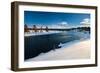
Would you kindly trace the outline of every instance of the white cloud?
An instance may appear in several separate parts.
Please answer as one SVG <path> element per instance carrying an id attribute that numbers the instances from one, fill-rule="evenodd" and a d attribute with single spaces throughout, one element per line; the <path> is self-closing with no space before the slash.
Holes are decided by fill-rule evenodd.
<path id="1" fill-rule="evenodd" d="M 60 22 L 56 24 L 48 25 L 49 28 L 57 28 L 60 29 L 58 28 L 66 29 L 68 25 L 68 23 L 64 21 Z"/>
<path id="2" fill-rule="evenodd" d="M 81 24 L 87 24 L 85 25 L 90 24 L 90 19 L 88 18 L 83 19 L 80 23 Z"/>
<path id="3" fill-rule="evenodd" d="M 65 26 L 69 25 L 68 24 L 68 23 L 64 21 L 60 23 L 60 25 Z"/>
<path id="4" fill-rule="evenodd" d="M 64 27 L 68 26 L 68 23 L 65 21 L 63 21 L 57 24 L 59 25 L 57 26 Z"/>

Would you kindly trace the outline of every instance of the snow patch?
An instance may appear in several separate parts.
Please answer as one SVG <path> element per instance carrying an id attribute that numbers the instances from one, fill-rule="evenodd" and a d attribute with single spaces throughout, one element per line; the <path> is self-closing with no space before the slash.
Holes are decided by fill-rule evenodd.
<path id="1" fill-rule="evenodd" d="M 69 44 L 65 43 L 66 44 L 61 44 L 59 45 L 63 47 L 60 49 L 58 49 L 52 50 L 47 53 L 42 53 L 38 56 L 37 57 L 26 60 L 26 62 L 35 61 L 41 61 L 50 60 L 48 61 L 53 60 L 64 60 L 77 59 L 89 59 L 90 57 L 90 40 L 85 40 L 87 41 L 79 41 L 81 42 L 74 41 L 74 44 L 69 46 L 66 46 L 73 43 L 71 41 Z M 76 42 L 78 43 L 75 43 Z"/>

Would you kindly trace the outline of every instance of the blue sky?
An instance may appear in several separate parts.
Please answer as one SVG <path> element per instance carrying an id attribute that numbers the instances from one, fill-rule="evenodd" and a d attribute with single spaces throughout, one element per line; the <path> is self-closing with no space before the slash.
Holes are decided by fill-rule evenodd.
<path id="1" fill-rule="evenodd" d="M 89 19 L 88 20 L 90 19 L 90 14 L 75 13 L 68 13 L 54 12 L 43 12 L 39 11 L 41 12 L 37 11 L 24 11 L 24 24 L 28 24 L 26 25 L 31 26 L 34 24 L 39 25 L 39 24 L 47 26 L 48 25 L 52 25 L 53 24 L 54 25 L 62 23 L 67 23 L 65 24 L 70 26 L 73 25 L 71 26 L 75 25 L 74 26 L 79 25 L 80 25 L 81 22 L 84 22 L 85 19 Z"/>

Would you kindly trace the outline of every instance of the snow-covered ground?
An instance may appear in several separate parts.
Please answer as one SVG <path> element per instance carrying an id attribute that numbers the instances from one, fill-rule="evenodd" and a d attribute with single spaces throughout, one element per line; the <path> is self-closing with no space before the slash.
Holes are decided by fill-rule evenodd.
<path id="1" fill-rule="evenodd" d="M 52 60 L 64 60 L 77 59 L 85 59 L 90 58 L 90 49 L 91 51 L 90 46 L 91 45 L 90 40 L 87 40 L 83 41 L 79 41 L 81 42 L 77 41 L 74 41 L 74 43 L 72 42 L 58 45 L 63 47 L 60 49 L 61 48 L 53 50 L 52 50 L 46 53 L 42 53 L 38 56 L 37 57 L 26 60 L 26 62 L 35 61 L 39 61 Z"/>
<path id="2" fill-rule="evenodd" d="M 27 32 L 23 35 L 26 36 L 30 36 L 43 35 L 50 34 L 59 33 L 63 31 L 51 31 L 47 32 L 43 31 L 44 32 Z"/>

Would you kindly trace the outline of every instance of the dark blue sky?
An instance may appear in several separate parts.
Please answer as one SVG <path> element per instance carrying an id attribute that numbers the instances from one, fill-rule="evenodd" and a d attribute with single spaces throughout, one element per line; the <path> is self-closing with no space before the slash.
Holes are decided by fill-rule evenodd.
<path id="1" fill-rule="evenodd" d="M 46 12 L 32 11 L 24 11 L 24 24 L 26 24 L 30 26 L 34 24 L 38 24 L 47 25 L 57 24 L 62 22 L 66 22 L 70 25 L 75 25 L 73 26 L 78 25 L 79 25 L 82 20 L 86 18 L 89 18 L 90 20 L 90 14 L 75 13 L 67 13 L 53 12 Z"/>

